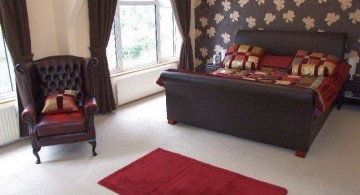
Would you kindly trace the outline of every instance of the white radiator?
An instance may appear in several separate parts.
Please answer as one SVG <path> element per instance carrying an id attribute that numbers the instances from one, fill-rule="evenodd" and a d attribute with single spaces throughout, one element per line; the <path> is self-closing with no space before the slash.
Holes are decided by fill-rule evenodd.
<path id="1" fill-rule="evenodd" d="M 164 90 L 164 88 L 157 85 L 156 82 L 162 72 L 162 71 L 166 70 L 170 68 L 175 68 L 177 64 L 173 64 L 175 65 L 163 66 L 149 69 L 126 75 L 121 76 L 117 82 L 117 95 L 118 103 L 117 101 L 118 106 L 153 94 Z"/>
<path id="2" fill-rule="evenodd" d="M 19 139 L 19 132 L 18 115 L 16 107 L 13 104 L 12 106 L 4 107 L 5 108 L 0 108 L 0 146 L 3 145 L 7 144 L 16 140 Z"/>

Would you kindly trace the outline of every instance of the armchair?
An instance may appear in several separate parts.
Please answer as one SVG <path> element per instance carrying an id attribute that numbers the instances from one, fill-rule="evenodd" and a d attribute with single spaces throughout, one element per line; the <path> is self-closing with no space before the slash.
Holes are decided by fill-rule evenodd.
<path id="1" fill-rule="evenodd" d="M 96 146 L 96 138 L 94 122 L 94 115 L 97 111 L 97 105 L 94 96 L 94 88 L 92 76 L 92 70 L 97 64 L 97 58 L 84 58 L 66 55 L 68 56 L 53 56 L 22 64 L 16 65 L 16 77 L 19 92 L 24 108 L 21 117 L 28 125 L 29 129 L 29 135 L 33 149 L 33 153 L 36 157 L 36 164 L 41 163 L 40 158 L 38 153 L 42 146 L 47 146 L 59 144 L 83 141 L 88 141 L 92 146 L 93 157 L 97 155 L 95 150 Z M 44 114 L 41 112 L 46 98 L 49 94 L 64 90 L 76 90 L 79 92 L 76 98 L 76 104 L 79 110 L 74 112 L 49 114 Z"/>

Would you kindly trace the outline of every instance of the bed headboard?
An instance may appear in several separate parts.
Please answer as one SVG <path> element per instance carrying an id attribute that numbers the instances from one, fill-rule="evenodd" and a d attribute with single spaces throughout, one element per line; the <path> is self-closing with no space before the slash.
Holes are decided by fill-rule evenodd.
<path id="1" fill-rule="evenodd" d="M 248 30 L 239 30 L 236 35 L 235 44 L 247 44 L 261 47 L 265 49 L 267 54 L 278 55 L 282 55 L 293 56 L 298 49 L 302 49 L 307 50 L 311 52 L 321 52 L 325 54 L 334 55 L 343 60 L 344 55 L 347 37 L 347 33 L 334 33 L 312 32 L 284 31 L 276 31 L 254 30 L 256 31 Z"/>

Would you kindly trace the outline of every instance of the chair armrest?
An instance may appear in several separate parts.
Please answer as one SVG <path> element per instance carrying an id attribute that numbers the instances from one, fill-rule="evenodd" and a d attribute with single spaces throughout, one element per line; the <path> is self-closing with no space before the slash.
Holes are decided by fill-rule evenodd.
<path id="1" fill-rule="evenodd" d="M 94 114 L 96 114 L 98 110 L 98 105 L 97 107 L 96 99 L 93 97 L 86 96 L 85 98 L 84 107 L 84 111 L 87 122 L 87 126 L 91 128 L 89 129 L 93 129 L 94 125 Z"/>
<path id="2" fill-rule="evenodd" d="M 96 102 L 96 99 L 94 97 L 90 97 L 88 95 L 85 99 L 85 101 L 84 108 L 85 112 L 89 113 L 92 112 L 94 114 L 96 114 L 98 110 L 98 106 Z"/>
<path id="3" fill-rule="evenodd" d="M 29 104 L 31 105 L 26 106 L 23 111 L 21 115 L 22 120 L 26 122 L 29 126 L 34 126 L 36 125 L 36 121 L 37 121 L 35 105 L 33 104 Z M 34 128 L 29 128 L 29 132 L 30 131 Z M 31 131 L 30 133 L 32 133 Z"/>

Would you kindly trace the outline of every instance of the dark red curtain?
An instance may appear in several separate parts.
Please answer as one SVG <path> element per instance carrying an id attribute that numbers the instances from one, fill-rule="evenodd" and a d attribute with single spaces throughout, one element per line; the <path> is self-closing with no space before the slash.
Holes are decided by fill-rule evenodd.
<path id="1" fill-rule="evenodd" d="M 178 67 L 180 69 L 194 70 L 193 54 L 191 41 L 189 33 L 190 32 L 191 10 L 191 0 L 171 0 L 171 2 L 173 10 L 177 23 L 180 33 L 182 37 L 183 41 L 181 49 Z"/>
<path id="2" fill-rule="evenodd" d="M 20 63 L 32 61 L 33 57 L 31 49 L 31 43 L 29 25 L 27 9 L 26 0 L 0 0 L 0 22 L 2 29 L 3 35 L 7 45 L 13 61 L 14 65 Z M 19 118 L 20 136 L 23 137 L 28 135 L 28 129 L 26 124 Z M 21 103 L 21 99 L 19 97 L 19 93 L 18 93 L 19 116 L 23 109 L 23 103 L 25 106 L 25 102 Z"/>
<path id="3" fill-rule="evenodd" d="M 116 109 L 114 97 L 111 84 L 107 58 L 106 53 L 106 48 L 108 44 L 117 4 L 117 0 L 88 0 L 89 13 L 90 27 L 90 46 L 91 56 L 98 58 L 98 64 L 94 71 L 94 77 L 95 95 L 99 109 L 99 113 L 106 113 L 111 112 Z"/>

